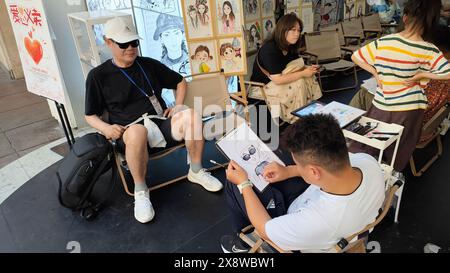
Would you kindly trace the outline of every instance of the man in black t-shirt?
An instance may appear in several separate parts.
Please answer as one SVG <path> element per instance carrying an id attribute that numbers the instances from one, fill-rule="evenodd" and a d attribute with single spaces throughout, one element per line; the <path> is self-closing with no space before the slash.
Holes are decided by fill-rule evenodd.
<path id="1" fill-rule="evenodd" d="M 104 35 L 105 42 L 111 51 L 113 58 L 90 71 L 86 81 L 86 93 L 85 116 L 87 122 L 94 128 L 100 131 L 106 138 L 117 140 L 119 149 L 123 150 L 135 184 L 135 206 L 134 211 L 135 217 L 139 222 L 144 223 L 151 221 L 154 216 L 154 210 L 149 197 L 149 191 L 145 181 L 148 160 L 147 141 L 147 129 L 140 123 L 127 126 L 146 113 L 150 115 L 157 115 L 163 118 L 153 120 L 160 130 L 168 146 L 174 145 L 178 142 L 185 140 L 191 161 L 188 177 L 189 181 L 202 185 L 206 190 L 214 192 L 222 189 L 223 184 L 202 168 L 201 160 L 204 143 L 202 135 L 202 119 L 191 109 L 186 109 L 183 105 L 186 92 L 186 83 L 182 76 L 168 68 L 158 61 L 150 58 L 138 57 L 139 36 L 134 32 L 134 27 L 129 25 L 121 18 L 117 17 L 108 21 L 105 26 Z M 176 106 L 168 109 L 160 95 L 163 88 L 176 89 Z M 108 121 L 101 118 L 106 111 L 108 115 Z"/>

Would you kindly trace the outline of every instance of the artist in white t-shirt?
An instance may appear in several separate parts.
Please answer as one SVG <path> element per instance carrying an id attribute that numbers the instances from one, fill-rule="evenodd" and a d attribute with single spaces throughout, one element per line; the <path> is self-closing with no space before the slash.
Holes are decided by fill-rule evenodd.
<path id="1" fill-rule="evenodd" d="M 235 223 L 242 226 L 235 229 L 246 227 L 243 219 L 247 219 L 265 239 L 269 239 L 284 250 L 299 250 L 303 252 L 326 252 L 341 239 L 361 230 L 368 224 L 374 221 L 384 200 L 384 183 L 382 171 L 376 160 L 367 154 L 349 154 L 342 131 L 335 119 L 329 115 L 308 115 L 285 130 L 283 138 L 296 164 L 285 167 L 271 162 L 264 170 L 264 178 L 271 183 L 262 193 L 254 191 L 245 171 L 234 162 L 230 162 L 227 172 L 227 199 L 234 212 Z M 288 202 L 279 201 L 290 193 L 280 191 L 278 185 L 293 177 L 302 177 L 310 186 L 302 193 Z M 244 252 L 248 246 L 233 236 L 226 235 L 221 238 L 222 249 L 226 252 Z M 272 208 L 278 205 L 278 209 Z"/>

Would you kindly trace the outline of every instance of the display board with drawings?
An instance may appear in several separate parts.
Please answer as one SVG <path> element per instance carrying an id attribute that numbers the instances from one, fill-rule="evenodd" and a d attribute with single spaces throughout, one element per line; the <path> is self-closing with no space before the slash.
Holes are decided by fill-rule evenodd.
<path id="1" fill-rule="evenodd" d="M 245 30 L 245 37 L 247 48 L 247 53 L 254 53 L 262 44 L 266 40 L 270 38 L 275 27 L 276 22 L 274 15 L 276 4 L 276 0 L 243 0 L 245 24 L 244 26 Z"/>
<path id="2" fill-rule="evenodd" d="M 182 2 L 182 11 L 188 46 L 192 74 L 206 73 L 212 71 L 224 70 L 225 75 L 229 76 L 234 75 L 244 75 L 247 73 L 245 47 L 241 26 L 244 21 L 243 16 L 242 1 L 236 0 L 186 0 Z"/>

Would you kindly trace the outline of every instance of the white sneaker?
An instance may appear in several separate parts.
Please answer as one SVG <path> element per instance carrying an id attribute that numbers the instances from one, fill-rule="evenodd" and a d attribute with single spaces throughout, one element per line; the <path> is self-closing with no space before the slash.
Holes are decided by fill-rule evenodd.
<path id="1" fill-rule="evenodd" d="M 223 188 L 223 184 L 217 179 L 210 174 L 210 173 L 205 171 L 205 169 L 201 169 L 198 173 L 195 173 L 190 169 L 187 177 L 189 181 L 195 183 L 199 184 L 205 188 L 207 190 L 211 192 L 216 192 L 222 189 Z"/>
<path id="2" fill-rule="evenodd" d="M 148 190 L 146 191 L 141 191 L 137 192 L 134 196 L 135 200 L 134 215 L 137 221 L 141 223 L 146 223 L 152 220 L 155 214 L 155 212 L 149 198 L 149 192 Z"/>

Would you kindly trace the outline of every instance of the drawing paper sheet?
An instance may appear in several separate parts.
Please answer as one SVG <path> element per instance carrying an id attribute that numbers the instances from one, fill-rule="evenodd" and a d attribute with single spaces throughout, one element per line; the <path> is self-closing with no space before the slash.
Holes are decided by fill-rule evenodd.
<path id="1" fill-rule="evenodd" d="M 247 172 L 249 179 L 258 190 L 261 191 L 269 184 L 263 177 L 263 171 L 265 166 L 269 163 L 274 161 L 279 163 L 280 165 L 285 166 L 285 164 L 270 150 L 266 144 L 262 142 L 247 124 L 243 123 L 216 143 L 217 145 L 228 158 L 238 163 Z"/>

